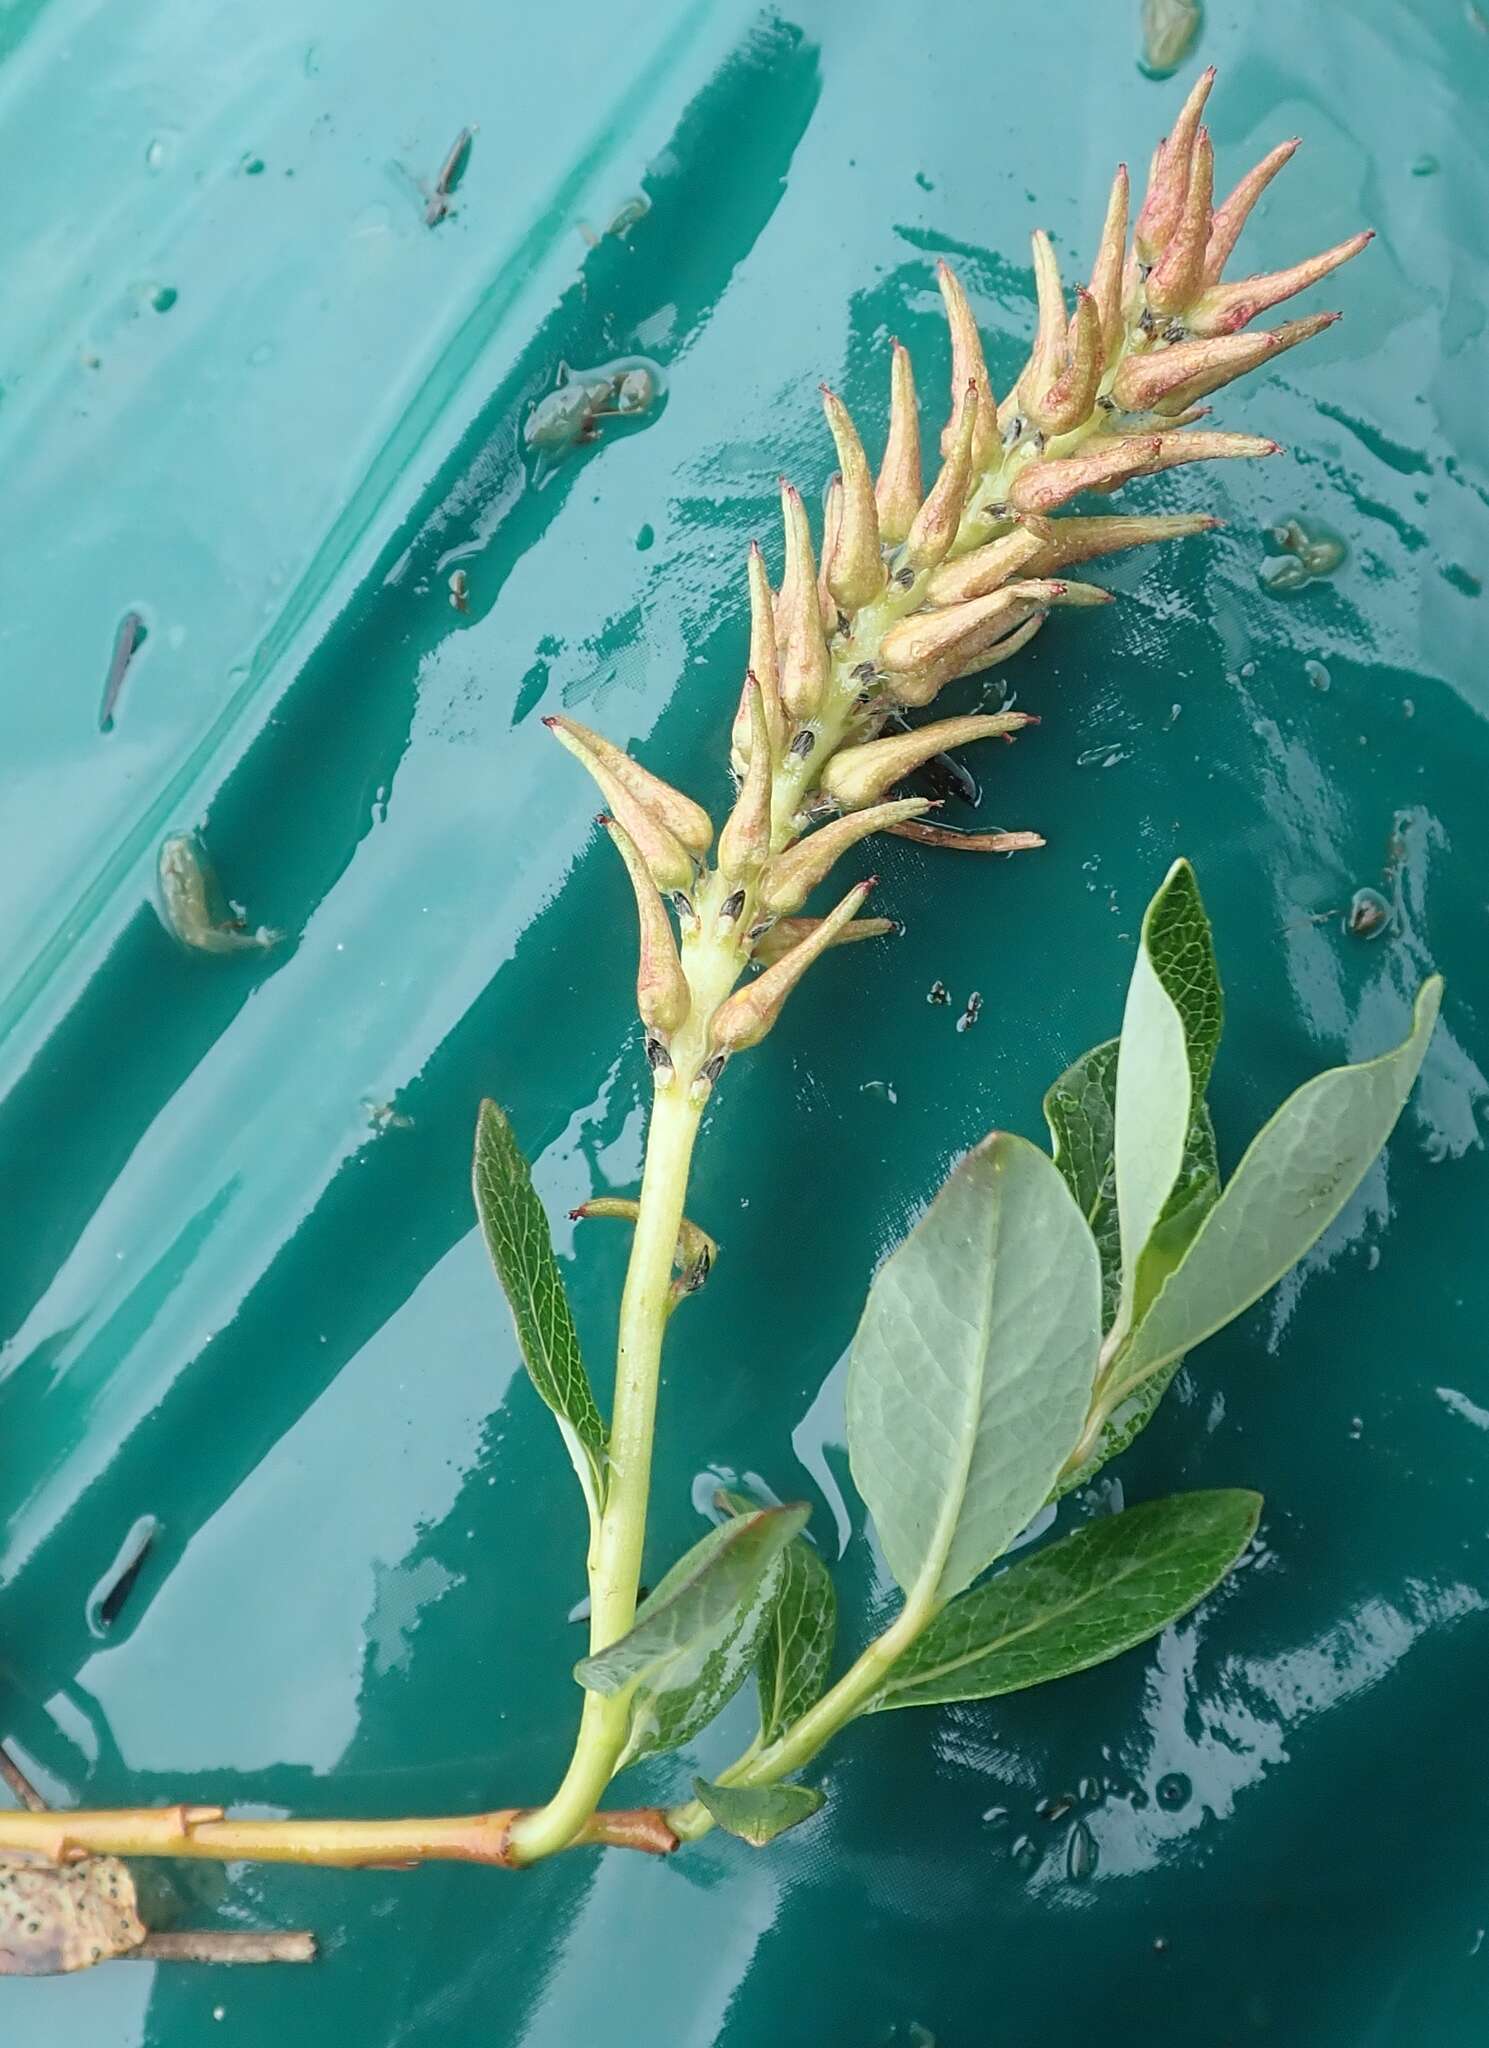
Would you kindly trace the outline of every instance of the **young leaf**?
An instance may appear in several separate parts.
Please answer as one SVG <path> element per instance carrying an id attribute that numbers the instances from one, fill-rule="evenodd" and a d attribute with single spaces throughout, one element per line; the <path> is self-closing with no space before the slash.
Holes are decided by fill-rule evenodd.
<path id="1" fill-rule="evenodd" d="M 820 1697 L 830 1668 L 836 1631 L 837 1603 L 833 1582 L 817 1550 L 799 1535 L 781 1553 L 781 1588 L 760 1643 L 757 1677 L 759 1688 L 762 1744 L 773 1741 Z M 735 1515 L 753 1512 L 754 1504 L 741 1496 L 725 1492 L 721 1497 Z"/>
<path id="2" fill-rule="evenodd" d="M 757 1848 L 763 1847 L 784 1832 L 812 1817 L 823 1805 L 826 1797 L 821 1791 L 790 1782 L 758 1787 L 717 1785 L 696 1777 L 692 1785 L 697 1798 L 720 1827 Z"/>
<path id="3" fill-rule="evenodd" d="M 1306 1083 L 1289 1098 L 1254 1139 L 1232 1178 L 1116 1362 L 1115 1387 L 1123 1399 L 1254 1303 L 1303 1256 L 1343 1208 L 1390 1135 L 1421 1065 L 1439 1013 L 1442 984 L 1434 975 L 1417 996 L 1412 1029 L 1401 1045 L 1371 1061 L 1329 1070 Z"/>
<path id="4" fill-rule="evenodd" d="M 1082 1056 L 1050 1087 L 1043 1105 L 1054 1145 L 1054 1157 L 1094 1235 L 1102 1264 L 1103 1325 L 1109 1328 L 1117 1313 L 1121 1281 L 1121 1254 L 1115 1190 L 1114 1134 L 1118 1040 L 1107 1041 Z M 1087 1482 L 1105 1463 L 1125 1449 L 1150 1420 L 1181 1362 L 1178 1358 L 1133 1395 L 1104 1425 L 1098 1448 L 1085 1463 L 1058 1483 L 1057 1498 Z M 1172 1205 L 1181 1224 L 1197 1207 L 1196 1224 L 1219 1195 L 1219 1165 L 1213 1128 L 1207 1107 L 1200 1103 L 1192 1116 Z M 1145 1270 L 1167 1237 L 1179 1235 L 1160 1224 L 1157 1246 L 1151 1244 Z"/>
<path id="5" fill-rule="evenodd" d="M 1160 1632 L 1206 1596 L 1244 1552 L 1256 1528 L 1262 1497 L 1250 1491 L 1228 1490 L 1180 1495 L 1103 1517 L 1018 1562 L 950 1604 L 917 1640 L 864 1712 L 987 1698 L 1046 1683 L 1108 1660 Z"/>
<path id="6" fill-rule="evenodd" d="M 1202 1102 L 1220 1035 L 1223 1007 L 1208 923 L 1190 865 L 1176 861 L 1145 914 L 1121 1032 L 1115 1110 L 1115 1174 L 1123 1263 L 1120 1321 L 1128 1326 L 1137 1321 L 1163 1275 L 1183 1252 L 1205 1209 L 1182 1184 L 1181 1173 L 1195 1116 Z"/>
<path id="7" fill-rule="evenodd" d="M 871 1286 L 850 1358 L 847 1392 L 848 1439 L 853 1476 L 874 1517 L 887 1562 L 907 1595 L 939 1604 L 959 1592 L 993 1562 L 1042 1504 L 1082 1427 L 1093 1384 L 1100 1333 L 1100 1274 L 1095 1244 L 1061 1176 L 1045 1155 L 1020 1138 L 996 1132 L 957 1166 L 920 1222 L 880 1269 Z"/>
<path id="8" fill-rule="evenodd" d="M 494 1102 L 485 1100 L 478 1114 L 473 1170 L 475 1204 L 487 1247 L 512 1313 L 525 1366 L 538 1393 L 555 1416 L 585 1496 L 592 1525 L 597 1521 L 604 1497 L 606 1430 L 589 1385 L 570 1308 L 553 1251 L 548 1221 L 507 1118 Z"/>
<path id="9" fill-rule="evenodd" d="M 803 1504 L 754 1511 L 714 1527 L 670 1569 L 638 1611 L 630 1631 L 609 1647 L 580 1661 L 573 1669 L 577 1680 L 584 1688 L 612 1696 L 713 1635 L 721 1626 L 732 1620 L 786 1544 L 804 1527 L 810 1510 Z"/>
<path id="10" fill-rule="evenodd" d="M 776 1555 L 753 1588 L 731 1613 L 652 1667 L 631 1686 L 628 1739 L 615 1769 L 679 1748 L 693 1739 L 714 1719 L 753 1670 L 758 1670 L 762 1646 L 778 1603 L 783 1574 L 783 1554 Z"/>

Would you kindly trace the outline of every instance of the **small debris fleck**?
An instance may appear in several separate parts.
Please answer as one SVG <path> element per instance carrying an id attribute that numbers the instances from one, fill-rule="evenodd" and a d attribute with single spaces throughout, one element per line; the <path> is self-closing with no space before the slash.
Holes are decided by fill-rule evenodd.
<path id="1" fill-rule="evenodd" d="M 469 611 L 469 599 L 468 580 L 465 570 L 457 568 L 451 574 L 448 580 L 449 602 L 456 611 L 463 614 Z"/>
<path id="2" fill-rule="evenodd" d="M 1380 935 L 1390 924 L 1392 916 L 1391 906 L 1380 892 L 1372 888 L 1365 887 L 1356 891 L 1347 910 L 1345 924 L 1350 935 L 1362 939 L 1371 939 Z"/>
<path id="3" fill-rule="evenodd" d="M 973 991 L 969 996 L 965 1010 L 957 1021 L 956 1028 L 959 1033 L 965 1033 L 977 1023 L 984 999 L 979 991 Z"/>
<path id="4" fill-rule="evenodd" d="M 943 982 L 939 980 L 934 981 L 926 997 L 927 1003 L 933 1006 L 946 1006 L 950 1000 L 949 992 Z"/>
<path id="5" fill-rule="evenodd" d="M 131 609 L 125 613 L 118 627 L 99 714 L 99 730 L 106 733 L 113 729 L 115 711 L 130 664 L 148 637 L 148 629 L 140 613 Z"/>

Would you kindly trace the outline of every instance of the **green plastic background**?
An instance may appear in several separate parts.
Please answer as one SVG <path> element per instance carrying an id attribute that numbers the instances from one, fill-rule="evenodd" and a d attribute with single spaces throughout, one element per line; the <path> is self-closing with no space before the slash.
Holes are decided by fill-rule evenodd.
<path id="1" fill-rule="evenodd" d="M 586 1193 L 635 1184 L 645 1077 L 628 998 L 632 910 L 583 778 L 545 737 L 539 713 L 570 709 L 714 803 L 744 645 L 741 561 L 785 467 L 815 494 L 830 462 L 815 386 L 829 377 L 878 435 L 889 335 L 909 340 L 935 405 L 946 373 L 932 261 L 961 261 L 1005 386 L 1031 322 L 1030 227 L 1086 261 L 1113 162 L 1141 164 L 1201 61 L 1222 65 L 1212 121 L 1226 181 L 1282 136 L 1308 138 L 1247 237 L 1259 268 L 1375 225 L 1375 247 L 1306 303 L 1345 306 L 1344 325 L 1219 402 L 1223 423 L 1278 436 L 1284 459 L 1151 481 L 1129 503 L 1219 511 L 1225 532 L 1110 569 L 1119 606 L 1056 620 L 1007 676 L 1043 726 L 984 762 L 984 821 L 1045 829 L 1047 852 L 997 864 L 889 845 L 875 856 L 902 941 L 835 957 L 719 1093 L 689 1206 L 724 1252 L 669 1348 L 649 1570 L 698 1535 L 697 1475 L 738 1472 L 810 1501 L 857 1640 L 888 1599 L 846 1477 L 839 1368 L 869 1274 L 961 1149 L 997 1121 L 1035 1136 L 1047 1080 L 1116 1022 L 1140 908 L 1176 850 L 1194 857 L 1215 921 L 1230 1010 L 1213 1096 L 1225 1157 L 1309 1070 L 1392 1042 L 1429 966 L 1447 974 L 1445 1021 L 1389 1154 L 1300 1273 L 1196 1359 L 1116 1477 L 1127 1499 L 1231 1482 L 1266 1491 L 1262 1553 L 1195 1617 L 1116 1665 L 1022 1699 L 864 1724 L 830 1754 L 826 1816 L 764 1856 L 718 1837 L 668 1863 L 573 1856 L 533 1874 L 166 1872 L 167 1907 L 200 1924 L 314 1925 L 326 1946 L 314 1971 L 109 1970 L 0 1989 L 5 2048 L 651 2044 L 1065 2043 L 1478 2044 L 1489 2020 L 1486 1523 L 1489 1512 L 1485 1115 L 1489 797 L 1483 611 L 1489 480 L 1489 29 L 1463 0 L 1212 0 L 1198 53 L 1166 84 L 1139 74 L 1135 0 L 749 6 L 393 7 L 384 0 L 15 0 L 0 12 L 3 778 L 4 1565 L 0 1729 L 58 1804 L 177 1798 L 312 1813 L 454 1810 L 541 1796 L 560 1770 L 576 1709 L 581 1523 L 563 1451 L 527 1384 L 471 1219 L 466 1166 L 477 1098 L 498 1095 L 533 1158 L 601 1386 L 625 1233 L 561 1220 Z M 520 424 L 557 369 L 639 351 L 666 365 L 667 404 L 531 487 L 516 452 Z M 188 957 L 152 906 L 158 841 L 202 823 L 228 892 L 291 939 L 267 958 Z M 1340 573 L 1285 599 L 1258 586 L 1271 523 L 1296 514 L 1348 542 Z M 88 1597 L 138 1516 L 161 1532 L 118 1621 L 91 1631 Z M 462 123 L 480 124 L 456 217 L 428 232 L 416 194 Z M 1399 835 L 1393 929 L 1365 944 L 1337 916 Z M 109 736 L 95 722 L 116 622 L 133 605 L 150 626 Z M 743 1701 L 690 1761 L 718 1765 L 747 1730 Z M 584 240 L 639 191 L 651 210 L 623 239 Z M 637 1774 L 637 1797 L 677 1786 L 687 1764 Z M 413 1126 L 370 1129 L 366 1104 L 394 1100 Z"/>

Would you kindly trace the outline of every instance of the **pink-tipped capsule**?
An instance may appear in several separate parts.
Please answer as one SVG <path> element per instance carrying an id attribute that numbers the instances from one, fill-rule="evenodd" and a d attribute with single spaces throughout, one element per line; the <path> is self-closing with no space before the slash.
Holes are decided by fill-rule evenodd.
<path id="1" fill-rule="evenodd" d="M 614 818 L 604 817 L 601 821 L 623 860 L 635 895 L 639 928 L 639 952 L 636 990 L 638 1012 L 646 1029 L 665 1044 L 687 1019 L 691 1006 L 691 992 L 682 968 L 667 911 L 642 851 Z"/>
<path id="2" fill-rule="evenodd" d="M 943 458 L 953 452 L 963 395 L 969 385 L 977 390 L 978 407 L 971 449 L 972 470 L 980 476 L 995 458 L 998 444 L 997 409 L 988 373 L 980 333 L 964 289 L 954 271 L 943 259 L 937 265 L 937 278 L 949 326 L 951 345 L 951 387 L 949 417 L 939 440 Z"/>
<path id="3" fill-rule="evenodd" d="M 636 795 L 632 778 L 622 780 L 612 765 L 612 757 L 619 752 L 607 742 L 593 745 L 600 737 L 567 719 L 551 715 L 543 721 L 557 740 L 584 766 L 599 787 L 615 817 L 638 848 L 659 891 L 686 890 L 692 886 L 695 869 L 694 855 L 660 814 L 650 798 Z"/>
<path id="4" fill-rule="evenodd" d="M 876 484 L 876 501 L 881 537 L 886 544 L 900 544 L 907 537 L 923 499 L 923 490 L 918 407 L 909 352 L 897 341 L 892 344 L 890 419 L 885 451 Z"/>
<path id="5" fill-rule="evenodd" d="M 719 837 L 718 869 L 730 884 L 750 881 L 759 870 L 770 850 L 773 767 L 769 735 L 759 683 L 752 675 L 746 679 L 745 693 L 752 724 L 751 743 L 747 770 L 732 811 Z"/>
<path id="6" fill-rule="evenodd" d="M 1083 289 L 1077 289 L 1077 307 L 1070 323 L 1064 368 L 1051 384 L 1030 400 L 1029 417 L 1050 437 L 1070 432 L 1090 418 L 1103 372 L 1101 324 L 1095 300 Z"/>
<path id="7" fill-rule="evenodd" d="M 835 602 L 849 615 L 878 597 L 884 587 L 885 575 L 874 486 L 862 442 L 849 411 L 835 393 L 823 387 L 824 407 L 838 456 L 841 476 L 841 497 L 839 517 L 831 545 L 824 544 L 826 586 Z"/>
<path id="8" fill-rule="evenodd" d="M 1096 305 L 1101 329 L 1103 361 L 1108 365 L 1114 360 L 1123 337 L 1122 295 L 1129 201 L 1128 166 L 1120 164 L 1114 177 L 1096 258 L 1091 273 L 1089 292 Z"/>
<path id="9" fill-rule="evenodd" d="M 1146 282 L 1147 304 L 1162 317 L 1178 316 L 1204 289 L 1205 260 L 1210 231 L 1213 194 L 1214 153 L 1208 131 L 1200 128 L 1192 151 L 1189 183 L 1182 209 L 1171 237 Z"/>
<path id="10" fill-rule="evenodd" d="M 1144 264 L 1153 264 L 1162 255 L 1178 223 L 1189 188 L 1193 150 L 1204 107 L 1216 75 L 1213 65 L 1203 72 L 1183 106 L 1171 132 L 1157 151 L 1147 193 L 1135 224 L 1134 237 L 1137 256 Z"/>
<path id="11" fill-rule="evenodd" d="M 1047 521 L 1033 519 L 1021 523 L 1010 532 L 953 561 L 943 562 L 932 574 L 926 585 L 926 601 L 935 606 L 949 606 L 991 593 L 1017 575 L 1031 571 L 1044 556 L 1052 532 Z"/>
<path id="12" fill-rule="evenodd" d="M 915 517 L 905 543 L 905 562 L 917 573 L 933 567 L 943 559 L 956 535 L 973 481 L 971 453 L 979 410 L 977 388 L 969 384 L 964 392 L 956 437 L 951 451 L 944 460 L 935 484 Z"/>
<path id="13" fill-rule="evenodd" d="M 915 769 L 942 753 L 986 738 L 1009 738 L 1031 721 L 1028 715 L 1017 711 L 995 714 L 971 715 L 939 721 L 908 732 L 843 749 L 830 760 L 820 779 L 823 790 L 849 812 L 876 802 Z"/>
<path id="14" fill-rule="evenodd" d="M 710 1026 L 710 1046 L 714 1053 L 728 1055 L 756 1046 L 774 1026 L 787 999 L 812 964 L 832 945 L 839 932 L 850 924 L 873 888 L 877 877 L 856 885 L 811 935 L 789 950 L 786 955 L 731 995 L 715 1013 Z"/>
<path id="15" fill-rule="evenodd" d="M 813 889 L 823 881 L 839 857 L 852 846 L 887 825 L 903 818 L 920 816 L 934 807 L 928 799 L 916 798 L 882 804 L 839 819 L 816 830 L 771 861 L 761 885 L 760 902 L 765 915 L 784 915 L 796 912 Z"/>
<path id="16" fill-rule="evenodd" d="M 1213 214 L 1205 261 L 1205 283 L 1217 283 L 1253 209 L 1271 181 L 1300 147 L 1300 138 L 1292 138 L 1276 147 L 1244 176 Z"/>
<path id="17" fill-rule="evenodd" d="M 762 967 L 770 966 L 821 930 L 827 920 L 820 918 L 778 918 L 755 944 L 753 956 Z M 854 918 L 837 929 L 828 941 L 828 946 L 837 946 L 892 934 L 897 928 L 894 920 L 881 917 Z"/>
<path id="18" fill-rule="evenodd" d="M 800 724 L 816 716 L 826 690 L 830 666 L 819 601 L 815 561 L 807 516 L 799 492 L 783 479 L 781 493 L 786 540 L 784 573 L 776 615 L 781 701 L 789 718 Z"/>
<path id="19" fill-rule="evenodd" d="M 1257 315 L 1312 285 L 1361 252 L 1373 238 L 1373 231 L 1362 231 L 1330 249 L 1285 270 L 1209 287 L 1186 314 L 1186 323 L 1193 334 L 1204 338 L 1237 332 Z"/>

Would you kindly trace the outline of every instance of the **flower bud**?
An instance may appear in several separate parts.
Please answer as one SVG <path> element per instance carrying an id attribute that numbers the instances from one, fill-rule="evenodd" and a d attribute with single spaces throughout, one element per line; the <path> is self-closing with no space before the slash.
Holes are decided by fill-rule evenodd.
<path id="1" fill-rule="evenodd" d="M 747 569 L 751 621 L 746 683 L 742 690 L 731 739 L 731 760 L 737 774 L 742 777 L 748 762 L 752 731 L 752 719 L 749 704 L 749 676 L 753 676 L 759 688 L 774 758 L 780 758 L 785 746 L 785 721 L 779 694 L 779 678 L 774 618 L 774 600 L 759 544 L 750 542 Z"/>
<path id="2" fill-rule="evenodd" d="M 1189 188 L 1195 138 L 1206 101 L 1216 75 L 1213 65 L 1201 74 L 1175 122 L 1174 127 L 1157 152 L 1147 194 L 1135 225 L 1134 236 L 1136 252 L 1141 262 L 1152 265 L 1163 254 L 1180 218 Z"/>
<path id="3" fill-rule="evenodd" d="M 1101 331 L 1103 363 L 1107 365 L 1114 361 L 1124 334 L 1122 311 L 1122 290 L 1129 198 L 1127 166 L 1121 163 L 1115 174 L 1097 255 L 1091 274 L 1089 292 L 1096 306 Z"/>
<path id="4" fill-rule="evenodd" d="M 850 923 L 875 885 L 875 877 L 857 885 L 811 935 L 790 949 L 785 956 L 732 994 L 715 1013 L 710 1026 L 710 1043 L 715 1052 L 727 1055 L 756 1046 L 773 1027 L 786 1000 L 813 962 L 833 944 L 839 932 Z"/>
<path id="5" fill-rule="evenodd" d="M 1300 138 L 1294 138 L 1277 146 L 1240 180 L 1229 196 L 1213 214 L 1205 261 L 1205 282 L 1211 284 L 1218 281 L 1251 212 L 1267 186 L 1300 146 Z"/>
<path id="6" fill-rule="evenodd" d="M 1207 129 L 1199 129 L 1192 154 L 1189 182 L 1183 206 L 1169 242 L 1146 281 L 1147 305 L 1163 317 L 1178 315 L 1193 302 L 1204 286 L 1205 259 L 1210 231 L 1214 165 L 1213 149 Z"/>
<path id="7" fill-rule="evenodd" d="M 955 537 L 965 508 L 972 479 L 971 451 L 979 408 L 976 387 L 969 384 L 965 390 L 952 451 L 944 460 L 938 478 L 915 517 L 904 546 L 907 564 L 918 572 L 935 566 L 945 555 Z"/>
<path id="8" fill-rule="evenodd" d="M 636 900 L 639 928 L 639 960 L 637 982 L 637 1010 L 648 1031 L 665 1043 L 685 1023 L 691 1008 L 691 992 L 682 968 L 667 911 L 644 856 L 630 836 L 614 818 L 605 817 L 601 820 L 625 863 Z"/>
<path id="9" fill-rule="evenodd" d="M 928 799 L 911 798 L 859 811 L 818 829 L 773 859 L 766 871 L 760 893 L 761 908 L 767 916 L 795 913 L 811 891 L 824 879 L 843 852 L 882 827 L 902 818 L 920 816 L 935 807 Z"/>
<path id="10" fill-rule="evenodd" d="M 970 383 L 977 390 L 978 406 L 971 447 L 972 470 L 978 476 L 988 469 L 998 453 L 997 407 L 990 383 L 980 333 L 961 282 L 944 259 L 937 263 L 938 281 L 950 329 L 951 351 L 950 407 L 948 421 L 940 437 L 942 458 L 951 454 L 955 445 L 962 395 Z"/>
<path id="11" fill-rule="evenodd" d="M 1036 518 L 1021 523 L 1008 533 L 955 560 L 942 563 L 930 576 L 925 592 L 928 603 L 942 607 L 991 593 L 1017 574 L 1042 562 L 1052 534 L 1049 522 Z"/>
<path id="12" fill-rule="evenodd" d="M 1053 384 L 1066 364 L 1068 319 L 1058 262 L 1047 233 L 1037 229 L 1032 236 L 1033 263 L 1037 301 L 1037 326 L 1031 354 L 1017 385 L 1023 412 L 1039 426 L 1038 408 L 1042 393 Z"/>
<path id="13" fill-rule="evenodd" d="M 778 919 L 755 944 L 754 957 L 763 967 L 772 965 L 820 930 L 825 920 L 817 918 L 792 917 Z M 893 919 L 874 917 L 855 919 L 838 928 L 827 943 L 832 946 L 888 935 L 898 929 Z"/>
<path id="14" fill-rule="evenodd" d="M 829 656 L 822 623 L 810 529 L 804 505 L 796 488 L 783 480 L 781 492 L 786 541 L 784 574 L 776 613 L 781 700 L 788 716 L 801 724 L 813 718 L 821 706 L 829 675 Z"/>
<path id="15" fill-rule="evenodd" d="M 821 788 L 849 813 L 876 802 L 907 775 L 942 752 L 986 738 L 1008 738 L 1032 721 L 1027 713 L 1009 712 L 951 718 L 889 737 L 846 748 L 833 756 L 821 776 Z"/>
<path id="16" fill-rule="evenodd" d="M 713 828 L 700 808 L 643 769 L 620 750 L 576 722 L 563 717 L 549 715 L 543 722 L 560 742 L 592 775 L 615 815 L 641 853 L 659 890 L 689 889 L 696 866 L 692 849 L 701 838 L 706 848 Z M 686 843 L 678 834 L 677 823 L 683 823 L 693 836 Z M 708 828 L 706 838 L 697 818 Z"/>
<path id="17" fill-rule="evenodd" d="M 876 500 L 881 538 L 885 544 L 899 544 L 906 539 L 922 502 L 923 490 L 917 401 L 909 352 L 896 341 L 892 345 L 891 391 L 889 427 L 884 456 L 876 483 Z"/>
<path id="18" fill-rule="evenodd" d="M 1373 238 L 1373 231 L 1363 231 L 1317 256 L 1280 271 L 1209 287 L 1186 313 L 1186 323 L 1193 335 L 1208 337 L 1235 333 L 1255 316 L 1313 284 L 1357 255 Z"/>
<path id="19" fill-rule="evenodd" d="M 836 603 L 849 615 L 878 597 L 884 587 L 885 575 L 873 481 L 859 434 L 845 405 L 831 390 L 823 386 L 824 408 L 837 451 L 841 475 L 841 502 L 838 523 L 830 546 L 824 543 L 824 568 L 828 590 Z"/>
<path id="20" fill-rule="evenodd" d="M 753 675 L 746 678 L 745 689 L 752 721 L 752 736 L 747 770 L 734 807 L 720 835 L 718 855 L 719 872 L 732 884 L 749 881 L 758 871 L 770 849 L 773 766 L 761 692 Z"/>

